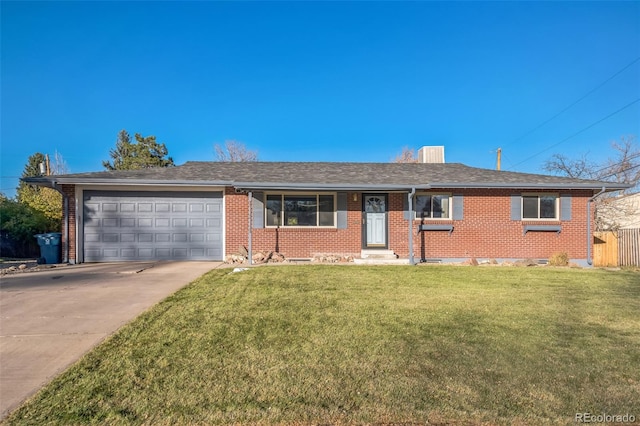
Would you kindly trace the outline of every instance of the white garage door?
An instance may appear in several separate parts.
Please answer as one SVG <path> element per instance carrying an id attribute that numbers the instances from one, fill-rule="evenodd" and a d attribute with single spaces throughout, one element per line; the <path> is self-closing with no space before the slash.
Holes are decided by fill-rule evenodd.
<path id="1" fill-rule="evenodd" d="M 84 191 L 83 207 L 84 215 L 84 261 L 92 262 L 150 260 L 221 260 L 223 256 L 223 199 L 222 192 L 146 192 Z"/>

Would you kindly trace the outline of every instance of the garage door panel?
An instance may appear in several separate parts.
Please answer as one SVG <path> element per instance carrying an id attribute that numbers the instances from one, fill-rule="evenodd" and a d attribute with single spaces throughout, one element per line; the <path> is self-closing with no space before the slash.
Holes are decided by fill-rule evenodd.
<path id="1" fill-rule="evenodd" d="M 121 218 L 120 221 L 121 228 L 134 228 L 135 226 L 135 218 Z"/>
<path id="2" fill-rule="evenodd" d="M 138 219 L 138 226 L 141 227 L 152 227 L 153 225 L 153 219 L 151 218 L 142 218 Z"/>
<path id="3" fill-rule="evenodd" d="M 177 228 L 180 227 L 186 227 L 187 225 L 187 219 L 185 218 L 175 218 L 173 219 L 172 220 L 172 225 Z"/>
<path id="4" fill-rule="evenodd" d="M 116 218 L 104 218 L 102 222 L 102 227 L 107 228 L 114 227 L 118 227 L 118 219 Z"/>
<path id="5" fill-rule="evenodd" d="M 189 222 L 189 227 L 192 228 L 203 228 L 205 223 L 205 222 L 204 218 L 198 218 L 196 219 L 190 219 Z"/>
<path id="6" fill-rule="evenodd" d="M 120 235 L 120 241 L 123 243 L 128 243 L 135 242 L 136 240 L 136 234 L 132 233 L 123 233 L 121 234 Z"/>
<path id="7" fill-rule="evenodd" d="M 155 236 L 155 240 L 157 243 L 170 242 L 171 240 L 171 234 L 167 233 L 156 233 Z"/>
<path id="8" fill-rule="evenodd" d="M 222 192 L 152 192 L 84 191 L 84 247 L 85 261 L 151 260 L 155 259 L 218 260 L 223 258 L 222 241 Z"/>
<path id="9" fill-rule="evenodd" d="M 168 218 L 156 218 L 155 220 L 155 224 L 156 228 L 169 228 L 170 226 L 170 219 Z"/>

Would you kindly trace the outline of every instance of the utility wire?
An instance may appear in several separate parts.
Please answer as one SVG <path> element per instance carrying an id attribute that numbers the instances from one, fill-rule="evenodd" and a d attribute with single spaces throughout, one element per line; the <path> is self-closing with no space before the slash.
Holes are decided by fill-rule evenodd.
<path id="1" fill-rule="evenodd" d="M 638 57 L 618 71 L 601 83 L 581 97 L 551 117 L 532 129 L 521 136 L 503 146 L 509 146 L 521 140 L 539 129 L 565 112 L 574 106 L 599 89 L 607 83 L 629 68 L 640 60 L 640 57 Z"/>
<path id="2" fill-rule="evenodd" d="M 640 157 L 640 151 L 639 153 L 632 155 L 628 157 L 622 161 L 614 162 L 608 165 L 602 167 L 592 172 L 594 174 L 596 174 L 607 169 L 621 165 L 625 162 L 627 162 L 635 159 Z"/>
<path id="3" fill-rule="evenodd" d="M 631 102 L 619 109 L 615 111 L 600 119 L 586 127 L 573 134 L 558 142 L 552 145 L 521 161 L 513 166 L 514 167 L 524 163 L 553 148 L 580 134 L 611 117 L 628 108 L 634 104 L 640 101 L 640 98 L 636 98 L 635 100 Z"/>
<path id="4" fill-rule="evenodd" d="M 617 171 L 608 175 L 598 178 L 600 179 L 606 179 L 613 176 L 628 172 L 629 171 L 640 167 L 640 163 L 636 165 L 632 166 L 622 170 Z"/>

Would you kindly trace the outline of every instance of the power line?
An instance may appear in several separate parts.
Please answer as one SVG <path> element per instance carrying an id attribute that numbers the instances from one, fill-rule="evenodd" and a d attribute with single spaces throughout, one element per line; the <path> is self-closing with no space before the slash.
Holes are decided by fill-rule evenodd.
<path id="1" fill-rule="evenodd" d="M 503 146 L 509 146 L 521 140 L 545 125 L 565 112 L 580 102 L 603 86 L 636 63 L 640 61 L 640 57 L 638 57 L 618 71 L 601 83 L 581 97 L 548 119 L 538 125 L 531 130 L 519 137 Z"/>
<path id="2" fill-rule="evenodd" d="M 621 108 L 613 112 L 591 124 L 577 132 L 556 143 L 521 161 L 513 166 L 514 167 L 524 163 L 553 148 L 582 133 L 600 123 L 615 115 L 631 106 L 636 103 L 640 101 L 640 98 L 638 98 L 633 101 L 629 103 Z"/>
<path id="3" fill-rule="evenodd" d="M 596 174 L 607 169 L 621 165 L 625 162 L 627 162 L 635 159 L 640 157 L 640 152 L 638 153 L 630 156 L 626 158 L 622 161 L 615 162 L 611 164 L 602 167 L 592 172 L 594 174 Z"/>
<path id="4" fill-rule="evenodd" d="M 608 175 L 603 176 L 598 179 L 606 179 L 620 174 L 625 173 L 629 171 L 640 167 L 640 163 L 636 165 L 632 166 L 622 170 L 617 171 Z"/>

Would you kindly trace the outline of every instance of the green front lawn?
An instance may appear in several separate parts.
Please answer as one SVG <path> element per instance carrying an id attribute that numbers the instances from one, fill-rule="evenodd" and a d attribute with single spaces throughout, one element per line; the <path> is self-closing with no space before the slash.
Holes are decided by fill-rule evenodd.
<path id="1" fill-rule="evenodd" d="M 634 415 L 640 422 L 640 276 L 637 272 L 541 268 L 408 266 L 369 267 L 349 266 L 288 266 L 258 268 L 231 275 L 229 269 L 212 271 L 128 325 L 55 380 L 9 418 L 8 424 L 360 424 L 364 423 L 509 424 L 572 424 L 577 413 Z"/>

